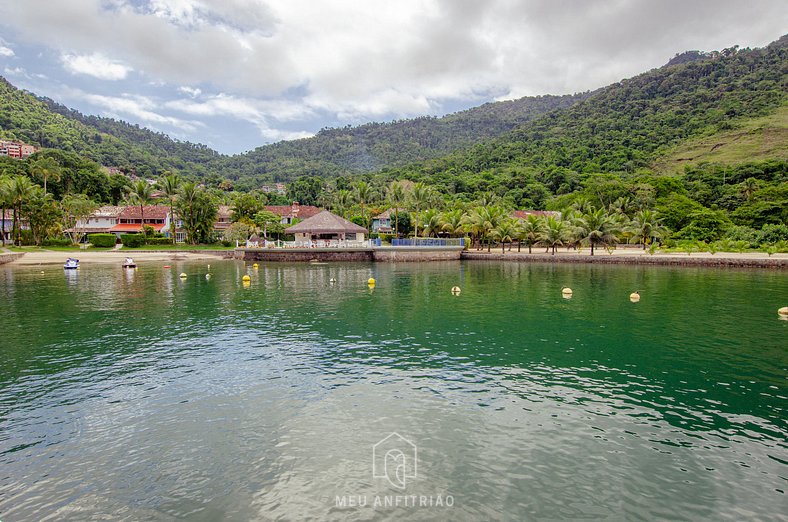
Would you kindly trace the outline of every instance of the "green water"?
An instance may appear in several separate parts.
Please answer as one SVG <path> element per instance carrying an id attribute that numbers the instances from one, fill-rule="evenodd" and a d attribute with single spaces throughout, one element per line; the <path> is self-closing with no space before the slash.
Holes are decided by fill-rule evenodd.
<path id="1" fill-rule="evenodd" d="M 788 304 L 788 275 L 784 272 L 621 267 L 553 266 L 506 263 L 271 265 L 255 271 L 236 261 L 213 262 L 209 281 L 204 263 L 182 264 L 165 271 L 157 262 L 124 274 L 119 267 L 85 266 L 76 274 L 58 268 L 0 268 L 0 518 L 5 522 L 49 520 L 448 520 L 640 519 L 649 520 L 786 520 L 788 512 L 787 394 L 788 322 L 779 320 L 775 310 Z M 373 477 L 373 446 L 394 431 L 417 446 L 415 477 L 398 474 L 393 464 L 384 477 Z M 247 289 L 239 282 L 248 269 L 253 281 Z M 574 288 L 573 299 L 562 299 L 562 286 Z M 628 301 L 631 290 L 642 292 L 639 304 Z M 374 290 L 366 287 L 369 276 L 378 279 Z"/>

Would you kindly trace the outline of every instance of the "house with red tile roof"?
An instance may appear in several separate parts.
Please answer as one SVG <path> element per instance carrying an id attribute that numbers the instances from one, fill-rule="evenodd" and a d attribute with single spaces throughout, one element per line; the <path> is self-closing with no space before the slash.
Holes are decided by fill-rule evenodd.
<path id="1" fill-rule="evenodd" d="M 155 232 L 168 233 L 170 229 L 170 224 L 169 207 L 165 205 L 149 205 L 141 208 L 139 205 L 131 205 L 125 207 L 123 211 L 119 214 L 117 224 L 109 229 L 109 232 L 118 235 L 126 233 L 138 233 L 142 231 L 143 224 L 152 228 Z"/>
<path id="2" fill-rule="evenodd" d="M 302 220 L 307 219 L 316 215 L 323 211 L 321 208 L 307 205 L 301 205 L 297 202 L 293 202 L 290 206 L 286 205 L 282 206 L 265 206 L 265 210 L 269 211 L 281 216 L 281 224 L 290 225 L 296 220 Z"/>

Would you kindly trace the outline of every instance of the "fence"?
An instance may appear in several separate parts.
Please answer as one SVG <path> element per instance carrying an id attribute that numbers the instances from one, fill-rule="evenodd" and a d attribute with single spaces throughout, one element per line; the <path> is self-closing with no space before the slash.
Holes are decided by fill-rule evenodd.
<path id="1" fill-rule="evenodd" d="M 408 238 L 406 239 L 392 239 L 392 246 L 413 247 L 465 247 L 465 238 Z"/>

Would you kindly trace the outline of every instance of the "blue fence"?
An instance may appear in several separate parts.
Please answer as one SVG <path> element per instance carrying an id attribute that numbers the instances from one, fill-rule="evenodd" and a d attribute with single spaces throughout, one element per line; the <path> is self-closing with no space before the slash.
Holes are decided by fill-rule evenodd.
<path id="1" fill-rule="evenodd" d="M 446 239 L 434 238 L 409 238 L 405 239 L 392 239 L 392 246 L 397 247 L 397 246 L 412 247 L 464 247 L 465 243 L 463 238 L 450 238 Z"/>

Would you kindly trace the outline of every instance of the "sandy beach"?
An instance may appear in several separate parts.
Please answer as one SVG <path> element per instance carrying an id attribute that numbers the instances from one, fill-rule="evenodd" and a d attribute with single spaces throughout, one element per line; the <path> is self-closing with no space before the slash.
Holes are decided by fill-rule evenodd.
<path id="1" fill-rule="evenodd" d="M 225 256 L 231 255 L 232 251 L 219 253 L 212 251 L 201 252 L 165 251 L 154 252 L 150 251 L 131 252 L 127 251 L 94 251 L 74 252 L 41 250 L 37 251 L 27 252 L 19 258 L 9 263 L 8 266 L 29 266 L 59 264 L 63 264 L 68 257 L 78 258 L 81 264 L 121 264 L 126 257 L 132 257 L 137 264 L 144 264 L 154 262 L 164 262 L 206 260 L 220 260 Z"/>

